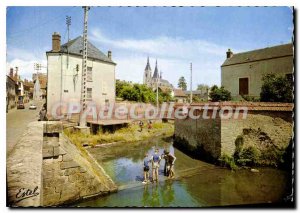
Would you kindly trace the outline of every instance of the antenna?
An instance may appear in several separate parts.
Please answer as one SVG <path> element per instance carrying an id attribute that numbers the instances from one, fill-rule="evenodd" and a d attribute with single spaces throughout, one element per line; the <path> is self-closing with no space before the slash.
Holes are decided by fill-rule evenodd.
<path id="1" fill-rule="evenodd" d="M 85 125 L 86 127 L 85 119 L 83 119 L 83 112 L 85 111 L 86 107 L 86 102 L 87 90 L 86 86 L 87 82 L 86 76 L 87 78 L 87 41 L 88 17 L 88 10 L 91 8 L 87 6 L 83 6 L 84 12 L 84 21 L 83 40 L 83 54 L 82 69 L 82 73 L 81 96 L 81 107 L 82 111 L 80 119 L 80 126 L 84 127 Z"/>
<path id="2" fill-rule="evenodd" d="M 191 71 L 190 76 L 190 103 L 192 103 L 192 63 L 190 63 L 190 73 Z"/>
<path id="3" fill-rule="evenodd" d="M 71 16 L 66 16 L 66 22 L 68 34 L 67 49 L 67 69 L 69 66 L 69 55 L 68 42 L 70 41 L 69 34 L 69 27 L 71 24 Z"/>

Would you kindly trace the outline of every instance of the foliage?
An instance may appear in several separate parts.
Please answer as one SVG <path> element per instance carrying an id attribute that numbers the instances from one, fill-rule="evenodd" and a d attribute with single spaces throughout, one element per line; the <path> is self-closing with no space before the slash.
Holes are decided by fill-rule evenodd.
<path id="1" fill-rule="evenodd" d="M 263 84 L 261 90 L 260 96 L 260 100 L 264 102 L 293 102 L 293 82 L 289 80 L 286 76 L 277 75 L 273 74 L 267 74 L 262 78 Z"/>
<path id="2" fill-rule="evenodd" d="M 236 170 L 238 168 L 236 164 L 235 163 L 234 158 L 229 156 L 225 154 L 223 154 L 219 160 L 219 161 L 221 165 L 222 166 L 230 168 L 232 170 Z"/>
<path id="3" fill-rule="evenodd" d="M 235 143 L 235 150 L 234 157 L 235 159 L 239 159 L 240 157 L 240 155 L 242 151 L 244 143 L 244 139 L 243 136 L 240 135 L 236 138 Z"/>
<path id="4" fill-rule="evenodd" d="M 107 133 L 109 132 L 104 133 L 100 132 L 95 135 L 90 134 L 90 135 L 85 134 L 78 131 L 73 131 L 69 129 L 65 129 L 64 132 L 69 138 L 77 147 L 81 148 L 84 143 L 89 145 L 94 146 L 98 144 L 102 144 L 116 142 L 132 142 L 139 141 L 151 138 L 157 136 L 162 135 L 168 137 L 174 135 L 174 126 L 169 123 L 160 123 L 154 122 L 151 130 L 149 132 L 146 126 L 142 132 L 139 131 L 140 129 L 139 125 L 132 125 L 117 130 L 113 133 Z"/>
<path id="5" fill-rule="evenodd" d="M 214 85 L 211 89 L 209 96 L 213 102 L 220 101 L 227 101 L 231 100 L 231 93 L 222 86 L 219 88 L 218 86 Z"/>
<path id="6" fill-rule="evenodd" d="M 133 84 L 128 82 L 122 81 L 117 81 L 116 84 L 116 93 L 117 97 L 121 98 L 124 100 L 140 102 L 149 103 L 156 103 L 156 93 L 150 88 L 147 85 L 143 84 L 139 84 L 137 83 Z M 168 102 L 172 100 L 171 93 L 171 91 L 167 91 L 163 92 L 159 90 L 159 101 L 160 103 L 164 102 Z"/>
<path id="7" fill-rule="evenodd" d="M 259 102 L 260 100 L 261 99 L 252 96 L 246 95 L 241 95 L 242 98 L 246 101 L 255 102 Z"/>
<path id="8" fill-rule="evenodd" d="M 251 146 L 248 147 L 242 150 L 242 152 L 240 154 L 239 159 L 237 159 L 237 162 L 240 164 L 244 165 L 248 165 L 252 166 L 257 164 L 259 163 L 260 155 L 261 155 L 259 151 L 255 147 Z"/>
<path id="9" fill-rule="evenodd" d="M 178 87 L 182 89 L 184 91 L 188 90 L 187 89 L 187 84 L 185 79 L 184 76 L 181 76 L 179 79 L 178 83 Z"/>
<path id="10" fill-rule="evenodd" d="M 194 95 L 193 94 L 192 101 L 192 102 L 196 103 L 201 102 L 200 98 L 198 96 Z"/>

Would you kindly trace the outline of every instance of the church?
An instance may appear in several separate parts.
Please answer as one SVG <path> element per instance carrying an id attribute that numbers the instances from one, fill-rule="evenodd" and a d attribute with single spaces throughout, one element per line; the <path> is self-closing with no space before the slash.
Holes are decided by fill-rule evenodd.
<path id="1" fill-rule="evenodd" d="M 170 82 L 162 78 L 162 72 L 159 73 L 158 71 L 157 60 L 156 61 L 155 70 L 154 68 L 154 73 L 152 76 L 152 72 L 151 67 L 149 61 L 149 57 L 148 57 L 146 66 L 144 72 L 143 83 L 147 85 L 149 87 L 156 91 L 157 85 L 159 89 L 159 90 L 163 92 L 170 91 L 174 90 L 173 89 L 173 85 L 169 83 Z"/>

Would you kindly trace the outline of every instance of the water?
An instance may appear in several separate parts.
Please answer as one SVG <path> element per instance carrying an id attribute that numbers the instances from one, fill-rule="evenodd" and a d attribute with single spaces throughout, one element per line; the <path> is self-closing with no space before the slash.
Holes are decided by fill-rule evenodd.
<path id="1" fill-rule="evenodd" d="M 217 206 L 270 203 L 279 202 L 286 196 L 287 180 L 287 174 L 279 170 L 268 168 L 260 169 L 260 173 L 253 173 L 248 170 L 242 170 L 235 172 L 196 160 L 192 159 L 178 150 L 173 148 L 172 144 L 160 139 L 150 141 L 128 144 L 128 143 L 89 149 L 90 153 L 97 159 L 121 190 L 110 195 L 92 200 L 79 203 L 74 206 L 105 207 L 192 207 Z M 160 182 L 156 183 L 144 185 L 141 183 L 143 179 L 143 159 L 146 152 L 151 155 L 156 147 L 160 147 L 160 153 L 162 153 L 164 148 L 169 148 L 174 153 L 177 158 L 175 165 L 175 171 L 177 178 L 174 180 L 168 180 L 162 175 L 164 163 L 162 159 L 160 170 Z"/>

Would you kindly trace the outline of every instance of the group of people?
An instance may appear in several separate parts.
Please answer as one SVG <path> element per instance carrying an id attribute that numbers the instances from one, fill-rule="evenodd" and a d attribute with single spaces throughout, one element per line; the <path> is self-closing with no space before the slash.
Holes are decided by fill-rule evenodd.
<path id="1" fill-rule="evenodd" d="M 163 153 L 164 154 L 159 155 L 159 150 L 160 149 L 156 148 L 154 153 L 149 159 L 148 153 L 146 153 L 144 159 L 143 163 L 144 179 L 143 183 L 145 184 L 150 182 L 150 176 L 149 172 L 150 168 L 149 164 L 151 163 L 152 169 L 152 182 L 158 182 L 159 172 L 160 163 L 163 158 L 165 160 L 164 171 L 164 175 L 168 177 L 169 178 L 173 178 L 175 174 L 174 173 L 174 164 L 176 159 L 177 158 L 168 151 L 170 150 L 165 149 Z"/>
<path id="2" fill-rule="evenodd" d="M 140 120 L 139 122 L 140 132 L 142 132 L 144 126 L 144 122 Z M 148 130 L 149 132 L 152 128 L 152 121 L 150 120 L 149 119 L 148 123 L 147 127 L 148 125 Z"/>

